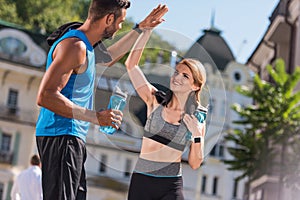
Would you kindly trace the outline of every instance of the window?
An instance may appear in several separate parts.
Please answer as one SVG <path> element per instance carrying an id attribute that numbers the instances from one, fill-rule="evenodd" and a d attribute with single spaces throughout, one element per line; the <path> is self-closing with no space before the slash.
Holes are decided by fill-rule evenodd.
<path id="1" fill-rule="evenodd" d="M 100 159 L 100 163 L 99 172 L 104 173 L 106 172 L 107 160 L 107 155 L 103 154 L 102 154 Z"/>
<path id="2" fill-rule="evenodd" d="M 1 144 L 0 148 L 1 148 L 0 150 L 3 152 L 9 152 L 10 150 L 11 140 L 12 136 L 8 134 L 3 133 L 2 136 Z"/>
<path id="3" fill-rule="evenodd" d="M 2 183 L 0 183 L 0 200 L 4 199 L 3 195 L 4 191 L 4 184 Z"/>
<path id="4" fill-rule="evenodd" d="M 207 176 L 205 175 L 203 176 L 202 177 L 202 182 L 201 189 L 201 193 L 205 193 L 206 189 Z"/>
<path id="5" fill-rule="evenodd" d="M 261 190 L 259 190 L 255 192 L 250 194 L 250 198 L 248 199 L 253 200 L 263 200 L 264 199 L 263 190 L 259 189 Z"/>
<path id="6" fill-rule="evenodd" d="M 217 195 L 218 185 L 218 177 L 214 177 L 213 182 L 212 194 L 215 195 Z"/>
<path id="7" fill-rule="evenodd" d="M 9 92 L 7 104 L 7 106 L 9 109 L 10 114 L 16 114 L 17 110 L 18 98 L 18 91 L 13 89 L 10 89 Z"/>
<path id="8" fill-rule="evenodd" d="M 213 148 L 210 153 L 211 156 L 222 158 L 224 157 L 224 153 L 225 145 L 223 141 L 218 143 L 213 147 Z"/>
<path id="9" fill-rule="evenodd" d="M 224 144 L 222 143 L 220 144 L 219 145 L 219 157 L 222 158 L 224 157 Z"/>
<path id="10" fill-rule="evenodd" d="M 22 41 L 14 37 L 7 36 L 3 38 L 3 35 L 2 38 L 0 40 L 0 52 L 4 53 L 9 55 L 20 56 L 25 52 L 26 52 L 27 47 L 26 46 Z"/>
<path id="11" fill-rule="evenodd" d="M 130 175 L 132 164 L 132 160 L 130 159 L 126 159 L 126 162 L 124 174 L 125 177 L 129 177 Z"/>
<path id="12" fill-rule="evenodd" d="M 234 74 L 234 78 L 237 82 L 241 80 L 241 74 L 239 72 L 235 72 Z"/>
<path id="13" fill-rule="evenodd" d="M 10 134 L 2 133 L 2 137 L 0 143 L 0 163 L 5 163 L 10 164 L 12 163 L 13 155 L 11 151 L 11 146 L 12 136 Z"/>
<path id="14" fill-rule="evenodd" d="M 216 153 L 217 143 L 210 152 L 211 157 L 212 156 L 216 156 Z"/>
<path id="15" fill-rule="evenodd" d="M 234 183 L 233 194 L 233 198 L 236 199 L 237 198 L 238 186 L 238 180 L 235 180 Z"/>

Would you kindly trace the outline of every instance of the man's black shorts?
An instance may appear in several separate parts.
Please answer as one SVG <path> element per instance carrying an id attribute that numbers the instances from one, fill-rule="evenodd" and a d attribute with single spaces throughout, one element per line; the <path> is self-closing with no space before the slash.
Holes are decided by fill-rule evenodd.
<path id="1" fill-rule="evenodd" d="M 42 168 L 42 177 L 43 199 L 46 200 L 85 200 L 87 191 L 86 186 L 86 177 L 85 172 L 84 165 L 86 158 L 86 150 L 85 143 L 80 139 L 76 137 L 72 136 L 67 136 L 45 137 L 40 136 L 36 138 L 38 150 L 41 158 Z"/>

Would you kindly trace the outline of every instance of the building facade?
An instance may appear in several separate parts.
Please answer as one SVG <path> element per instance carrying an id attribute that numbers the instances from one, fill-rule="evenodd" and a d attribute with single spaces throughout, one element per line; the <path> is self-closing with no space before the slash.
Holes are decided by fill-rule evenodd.
<path id="1" fill-rule="evenodd" d="M 266 69 L 266 65 L 271 64 L 272 66 L 277 58 L 282 58 L 285 62 L 287 72 L 292 73 L 295 69 L 296 66 L 300 66 L 300 0 L 280 0 L 269 19 L 270 23 L 263 37 L 254 51 L 248 60 L 246 64 L 248 66 L 260 75 L 263 80 L 271 81 Z M 299 190 L 294 190 L 287 187 L 280 189 L 279 184 L 280 186 L 279 175 L 264 175 L 250 184 L 250 189 L 249 200 L 292 200 L 299 199 L 300 194 Z M 297 87 L 297 91 L 300 89 L 300 82 Z"/>
<path id="2" fill-rule="evenodd" d="M 232 122 L 241 118 L 230 108 L 235 103 L 245 106 L 253 103 L 252 100 L 241 95 L 236 92 L 235 86 L 246 85 L 251 87 L 252 83 L 251 71 L 246 66 L 236 62 L 234 56 L 225 40 L 221 35 L 221 31 L 212 25 L 210 29 L 204 30 L 204 33 L 190 49 L 185 56 L 199 59 L 203 62 L 207 70 L 207 88 L 209 92 L 206 96 L 209 97 L 208 101 L 210 109 L 208 124 L 206 148 L 207 154 L 207 158 L 205 163 L 201 168 L 201 199 L 208 200 L 225 199 L 223 200 L 244 199 L 244 192 L 246 180 L 237 181 L 236 178 L 242 174 L 237 171 L 230 171 L 226 169 L 230 166 L 227 166 L 221 161 L 233 159 L 226 149 L 236 144 L 227 143 L 224 138 L 228 131 L 237 127 Z"/>
<path id="3" fill-rule="evenodd" d="M 44 69 L 46 58 L 46 49 L 42 48 L 44 45 L 45 37 L 38 34 L 34 34 L 6 23 L 0 23 L 0 91 L 1 95 L 0 102 L 0 199 L 10 199 L 10 192 L 14 179 L 21 171 L 29 166 L 31 156 L 36 153 L 35 136 L 35 124 L 38 113 L 38 108 L 36 105 L 36 96 L 39 84 L 44 73 Z"/>

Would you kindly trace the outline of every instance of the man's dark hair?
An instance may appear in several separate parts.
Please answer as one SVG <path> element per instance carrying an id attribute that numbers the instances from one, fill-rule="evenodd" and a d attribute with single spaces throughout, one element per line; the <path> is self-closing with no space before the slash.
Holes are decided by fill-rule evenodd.
<path id="1" fill-rule="evenodd" d="M 39 156 L 35 154 L 35 156 L 34 154 L 31 158 L 31 162 L 30 160 L 31 165 L 40 165 L 40 161 L 41 163 Z"/>
<path id="2" fill-rule="evenodd" d="M 128 0 L 92 0 L 92 1 L 89 8 L 88 18 L 90 18 L 92 22 L 93 22 L 102 18 L 106 15 L 109 14 L 114 14 L 115 18 L 117 18 L 121 16 L 121 11 L 124 7 L 126 9 L 130 7 L 130 1 Z"/>

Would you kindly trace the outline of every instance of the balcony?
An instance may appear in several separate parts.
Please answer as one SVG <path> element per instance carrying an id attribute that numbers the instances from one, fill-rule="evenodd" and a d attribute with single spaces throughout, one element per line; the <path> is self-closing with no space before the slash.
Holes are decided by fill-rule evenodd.
<path id="1" fill-rule="evenodd" d="M 37 116 L 37 111 L 33 110 L 25 110 L 21 108 L 17 107 L 13 107 L 4 105 L 0 105 L 0 120 L 11 121 L 17 123 L 27 124 L 32 125 L 34 126 L 36 122 Z"/>
<path id="2" fill-rule="evenodd" d="M 6 151 L 0 150 L 0 163 L 3 164 L 12 164 L 13 158 L 13 154 L 12 152 L 8 152 Z"/>

